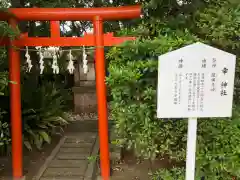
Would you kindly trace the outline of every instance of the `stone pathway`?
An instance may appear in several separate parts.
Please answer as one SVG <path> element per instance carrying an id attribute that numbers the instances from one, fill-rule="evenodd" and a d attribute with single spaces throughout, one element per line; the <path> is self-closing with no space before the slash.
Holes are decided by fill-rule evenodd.
<path id="1" fill-rule="evenodd" d="M 66 133 L 52 153 L 46 161 L 45 163 L 39 171 L 38 175 L 36 176 L 35 180 L 88 180 L 92 179 L 92 174 L 94 167 L 94 163 L 89 160 L 89 157 L 96 156 L 99 148 L 98 143 L 98 137 L 97 132 L 72 132 L 70 133 Z"/>

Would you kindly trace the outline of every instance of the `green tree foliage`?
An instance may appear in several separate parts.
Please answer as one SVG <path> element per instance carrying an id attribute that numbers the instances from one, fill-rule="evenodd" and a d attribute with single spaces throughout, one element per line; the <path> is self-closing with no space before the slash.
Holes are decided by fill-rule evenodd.
<path id="1" fill-rule="evenodd" d="M 239 0 L 185 0 L 182 5 L 175 0 L 140 0 L 144 7 L 144 18 L 140 20 L 122 21 L 123 25 L 121 28 L 118 22 L 105 22 L 106 31 L 112 31 L 119 30 L 118 35 L 134 35 L 140 38 L 136 41 L 128 43 L 110 50 L 107 57 L 110 62 L 109 68 L 110 76 L 106 79 L 111 91 L 112 99 L 111 104 L 113 117 L 116 123 L 116 133 L 118 137 L 117 141 L 122 147 L 134 150 L 136 156 L 148 158 L 160 158 L 168 156 L 174 161 L 184 162 L 186 154 L 186 142 L 187 120 L 160 120 L 156 118 L 157 56 L 200 40 L 209 44 L 239 55 L 239 29 Z M 239 93 L 239 63 L 237 66 L 234 114 L 231 119 L 207 119 L 199 121 L 197 156 L 197 178 L 204 176 L 208 180 L 229 179 L 233 176 L 240 177 L 239 150 L 239 111 L 238 101 Z M 30 143 L 40 148 L 43 142 L 49 142 L 52 128 L 67 123 L 61 118 L 60 110 L 55 107 L 63 107 L 62 99 L 59 94 L 59 89 L 54 86 L 50 85 L 48 87 L 42 86 L 34 93 L 34 97 L 42 97 L 47 94 L 45 98 L 34 100 L 27 90 L 23 90 L 24 103 L 23 120 L 25 145 L 31 149 Z M 96 0 L 85 2 L 81 1 L 45 0 L 20 0 L 15 2 L 23 7 L 96 7 L 114 6 L 135 4 L 135 0 L 100 1 Z M 162 170 L 152 176 L 156 179 L 184 179 L 184 168 L 175 168 Z M 9 134 L 8 121 L 9 111 L 5 106 L 4 111 L 0 111 L 0 119 L 4 119 L 0 125 L 0 133 L 4 133 L 5 140 L 1 135 L 0 145 L 9 143 Z M 85 29 L 92 26 L 90 22 L 82 22 L 79 26 L 72 22 L 72 31 L 63 34 L 67 36 L 75 35 L 81 36 Z M 46 30 L 49 26 L 49 22 L 43 22 L 37 28 L 33 23 L 29 23 L 31 35 L 50 35 Z M 7 72 L 0 71 L 0 88 L 2 93 L 6 92 L 7 78 Z M 6 24 L 0 23 L 0 33 L 14 38 L 15 34 Z M 6 63 L 6 54 L 4 50 L 0 55 L 5 57 L 1 59 Z M 6 0 L 3 6 L 7 6 Z"/>
<path id="2" fill-rule="evenodd" d="M 24 137 L 24 143 L 28 149 L 32 149 L 32 145 L 36 145 L 37 148 L 41 149 L 43 143 L 51 143 L 51 137 L 57 128 L 63 132 L 63 129 L 61 128 L 69 123 L 64 112 L 62 111 L 66 109 L 66 103 L 62 93 L 60 89 L 56 87 L 55 83 L 47 83 L 43 86 L 42 86 L 36 90 L 32 89 L 30 90 L 23 86 L 22 97 L 22 105 L 24 108 L 23 115 Z"/>
<path id="3" fill-rule="evenodd" d="M 162 169 L 158 171 L 153 174 L 152 173 L 151 179 L 154 180 L 184 180 L 185 178 L 184 179 L 185 169 L 183 168 L 172 168 L 171 170 L 167 169 Z M 201 180 L 201 177 L 196 177 L 198 178 L 194 178 L 197 180 Z"/>
<path id="4" fill-rule="evenodd" d="M 57 129 L 63 131 L 62 127 L 69 123 L 64 112 L 67 108 L 66 99 L 69 95 L 64 89 L 63 85 L 58 82 L 49 82 L 45 75 L 42 76 L 42 84 L 38 84 L 36 88 L 32 88 L 34 85 L 29 86 L 30 79 L 31 75 L 27 74 L 23 71 L 21 72 L 22 78 L 21 77 L 22 95 L 22 112 L 23 130 L 24 144 L 30 151 L 34 145 L 40 150 L 44 143 L 51 143 L 51 137 Z M 10 128 L 11 130 L 10 117 L 10 109 L 8 87 L 9 80 L 8 79 L 8 69 L 7 52 L 5 47 L 0 47 L 0 152 L 1 154 L 9 152 L 11 143 Z M 0 38 L 7 37 L 11 39 L 16 38 L 19 34 L 19 29 L 14 29 L 10 28 L 7 22 L 1 21 L 0 24 Z M 5 8 L 9 7 L 9 1 L 1 1 L 0 8 Z M 19 2 L 15 1 L 15 6 L 18 6 Z M 6 11 L 6 9 L 2 9 L 0 10 Z M 22 70 L 25 68 L 21 68 Z"/>
<path id="5" fill-rule="evenodd" d="M 197 41 L 201 41 L 239 55 L 239 20 L 240 6 L 234 2 L 217 0 L 219 1 L 199 2 L 198 11 L 194 12 L 177 13 L 179 14 L 158 17 L 154 16 L 149 17 L 149 23 L 144 19 L 142 24 L 133 30 L 125 29 L 118 33 L 121 35 L 130 34 L 140 37 L 137 41 L 125 43 L 124 45 L 112 48 L 106 56 L 110 62 L 109 69 L 110 76 L 106 80 L 110 88 L 112 97 L 111 105 L 113 118 L 116 123 L 115 130 L 118 137 L 117 142 L 124 148 L 134 150 L 136 156 L 153 159 L 158 158 L 169 157 L 172 161 L 181 163 L 185 161 L 186 154 L 187 120 L 160 120 L 156 118 L 157 62 L 157 56 Z M 199 120 L 198 129 L 197 159 L 196 178 L 204 177 L 208 180 L 230 179 L 234 176 L 240 178 L 240 159 L 239 142 L 240 126 L 239 115 L 240 111 L 238 103 L 239 91 L 237 87 L 235 91 L 233 114 L 233 118 L 219 118 L 203 119 Z M 182 170 L 177 169 L 167 170 L 161 170 L 153 176 L 153 179 L 184 179 L 184 166 Z M 236 88 L 239 82 L 239 64 L 237 64 L 236 80 Z"/>
<path id="6" fill-rule="evenodd" d="M 113 48 L 108 54 L 108 58 L 110 61 L 109 70 L 110 74 L 107 80 L 107 82 L 111 90 L 111 94 L 113 99 L 111 103 L 112 107 L 112 113 L 113 119 L 117 122 L 116 127 L 117 133 L 120 137 L 120 143 L 126 147 L 131 149 L 133 148 L 138 156 L 153 157 L 160 153 L 165 154 L 171 142 L 167 140 L 169 135 L 172 138 L 181 138 L 176 130 L 174 134 L 171 130 L 176 122 L 172 122 L 172 126 L 164 121 L 159 121 L 156 117 L 156 106 L 157 62 L 157 55 L 179 48 L 192 43 L 198 39 L 186 32 L 172 32 L 165 36 L 160 36 L 154 40 L 145 40 L 135 41 L 122 47 Z M 159 130 L 159 127 L 164 127 L 164 131 Z M 162 150 L 159 152 L 159 147 Z M 158 146 L 161 144 L 162 148 Z"/>
<path id="7" fill-rule="evenodd" d="M 11 140 L 10 137 L 9 124 L 5 121 L 4 120 L 4 114 L 5 116 L 7 112 L 3 109 L 0 106 L 0 154 L 4 153 L 7 149 L 7 146 L 9 146 Z M 0 98 L 5 95 L 7 84 L 8 86 L 8 72 L 1 68 L 6 60 L 7 54 L 5 48 L 0 47 Z M 5 22 L 0 21 L 0 38 L 4 36 L 8 36 L 12 38 L 14 37 L 15 31 L 14 31 L 10 28 L 9 27 L 7 23 Z M 1 1 L 0 4 L 0 8 L 5 8 L 8 6 L 7 1 Z"/>

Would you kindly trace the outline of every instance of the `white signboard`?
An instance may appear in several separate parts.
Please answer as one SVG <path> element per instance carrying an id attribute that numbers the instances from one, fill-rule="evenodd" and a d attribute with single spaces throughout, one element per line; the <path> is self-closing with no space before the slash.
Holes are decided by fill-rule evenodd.
<path id="1" fill-rule="evenodd" d="M 234 83 L 236 56 L 231 54 L 204 44 L 198 42 L 198 43 L 193 44 L 160 56 L 159 57 L 158 82 L 158 99 L 157 114 L 158 118 L 176 118 L 199 117 L 230 117 L 232 114 L 232 107 Z"/>
<path id="2" fill-rule="evenodd" d="M 189 118 L 188 123 L 188 137 L 187 146 L 186 169 L 186 180 L 195 180 L 195 157 L 197 133 L 197 117 L 232 117 L 232 106 L 234 86 L 234 80 L 236 56 L 223 51 L 201 43 L 196 43 L 160 56 L 159 57 L 158 82 L 158 99 L 157 114 L 158 118 Z"/>

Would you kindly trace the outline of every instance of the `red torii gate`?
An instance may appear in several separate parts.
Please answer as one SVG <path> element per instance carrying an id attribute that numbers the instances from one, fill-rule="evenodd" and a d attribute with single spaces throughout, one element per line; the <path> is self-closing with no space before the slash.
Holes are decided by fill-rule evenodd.
<path id="1" fill-rule="evenodd" d="M 137 18 L 141 16 L 141 7 L 138 5 L 134 6 L 101 8 L 11 8 L 6 12 L 0 12 L 0 20 L 7 20 L 12 28 L 16 28 L 18 21 L 50 21 L 51 37 L 28 37 L 27 33 L 21 35 L 17 39 L 13 40 L 5 38 L 0 38 L 0 46 L 7 45 L 9 46 L 9 80 L 15 82 L 9 84 L 10 88 L 11 118 L 12 150 L 13 178 L 20 178 L 23 176 L 22 167 L 22 130 L 21 107 L 20 82 L 20 53 L 18 47 L 29 46 L 96 46 L 95 56 L 96 76 L 97 104 L 98 102 L 98 117 L 100 144 L 101 175 L 104 180 L 109 180 L 110 173 L 108 131 L 107 104 L 106 96 L 105 73 L 104 50 L 104 46 L 111 46 L 119 44 L 127 40 L 133 40 L 133 37 L 113 37 L 113 34 L 103 34 L 103 20 L 115 20 Z M 86 20 L 93 21 L 94 29 L 94 35 L 86 35 L 83 37 L 60 37 L 60 20 L 70 21 L 79 20 Z"/>

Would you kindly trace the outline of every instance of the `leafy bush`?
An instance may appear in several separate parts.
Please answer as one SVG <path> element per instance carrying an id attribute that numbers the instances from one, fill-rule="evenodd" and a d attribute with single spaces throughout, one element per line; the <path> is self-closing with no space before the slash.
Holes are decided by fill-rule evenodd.
<path id="1" fill-rule="evenodd" d="M 9 124 L 4 117 L 9 113 L 4 109 L 0 107 L 0 154 L 5 154 L 3 153 L 8 152 L 10 141 L 11 143 Z M 7 52 L 5 48 L 0 47 L 0 93 L 1 103 L 3 103 L 2 100 L 5 97 L 7 97 L 6 92 L 7 92 L 8 80 L 8 73 L 4 68 L 7 57 Z M 8 23 L 4 21 L 0 21 L 0 38 L 2 38 L 4 36 L 8 37 L 11 39 L 15 38 L 19 33 L 18 29 L 16 30 L 11 29 L 8 24 Z M 1 1 L 0 4 L 0 11 L 2 11 L 5 9 L 1 9 L 8 7 L 8 1 Z"/>
<path id="2" fill-rule="evenodd" d="M 22 87 L 22 114 L 23 128 L 24 144 L 30 151 L 33 145 L 40 149 L 45 142 L 50 144 L 52 135 L 57 128 L 63 131 L 61 127 L 68 123 L 65 117 L 63 112 L 66 108 L 65 97 L 69 97 L 68 93 L 64 92 L 64 96 L 62 89 L 55 87 L 54 83 L 48 83 L 44 82 L 41 86 L 36 89 L 29 85 L 29 77 L 23 72 Z M 0 97 L 1 98 L 0 115 L 0 146 L 4 147 L 0 150 L 4 153 L 4 151 L 8 151 L 10 142 L 11 141 L 10 134 L 10 117 L 9 100 L 7 88 L 8 82 L 8 74 L 9 73 L 5 72 L 7 63 L 7 54 L 5 49 L 1 47 L 0 52 L 0 95 L 5 95 Z M 0 37 L 7 36 L 12 39 L 18 35 L 18 31 L 12 30 L 6 22 L 0 22 Z"/>
<path id="3" fill-rule="evenodd" d="M 191 27 L 191 30 L 178 30 L 167 27 L 163 23 L 159 25 L 162 28 L 157 31 L 158 36 L 151 40 L 147 36 L 136 41 L 127 43 L 121 46 L 112 48 L 107 55 L 108 60 L 110 60 L 109 69 L 109 75 L 107 82 L 111 92 L 112 100 L 111 102 L 112 116 L 116 123 L 115 130 L 118 137 L 117 141 L 121 147 L 134 150 L 136 156 L 147 158 L 161 158 L 167 156 L 171 159 L 178 162 L 184 162 L 186 158 L 187 124 L 187 120 L 177 120 L 173 119 L 165 120 L 156 119 L 157 60 L 157 56 L 197 41 L 201 38 L 201 42 L 206 42 L 211 45 L 220 46 L 224 51 L 230 49 L 234 51 L 239 50 L 238 42 L 233 41 L 228 44 L 224 44 L 225 40 L 220 40 L 219 36 L 227 41 L 231 34 L 227 33 L 223 37 L 215 33 L 216 41 L 210 41 L 214 38 L 208 34 L 210 33 L 214 34 L 214 28 L 205 34 L 200 32 L 196 35 L 191 35 L 194 31 L 202 26 L 204 21 L 204 14 L 198 14 L 199 19 L 196 28 Z M 240 110 L 238 105 L 235 105 L 233 111 L 234 113 L 232 118 L 217 118 L 203 119 L 199 120 L 197 153 L 197 157 L 196 177 L 204 177 L 210 180 L 230 179 L 234 176 L 240 178 L 240 154 L 239 150 L 240 138 L 240 123 L 239 116 Z M 239 91 L 235 88 L 235 102 L 237 102 Z M 238 33 L 237 25 L 233 21 L 234 32 Z M 215 27 L 224 26 L 216 22 Z M 230 24 L 229 20 L 227 20 L 223 23 Z M 230 27 L 225 25 L 226 30 Z M 211 25 L 211 21 L 208 21 L 209 25 Z M 162 175 L 158 177 L 166 178 Z M 208 16 L 212 17 L 211 12 Z M 218 44 L 216 42 L 223 42 Z"/>
<path id="4" fill-rule="evenodd" d="M 161 152 L 162 155 L 169 150 L 169 146 L 171 146 L 171 138 L 177 139 L 182 137 L 177 131 L 173 132 L 176 123 L 181 121 L 161 121 L 156 118 L 156 101 L 157 69 L 157 56 L 171 50 L 176 49 L 185 45 L 190 44 L 197 40 L 196 37 L 192 36 L 187 32 L 170 32 L 165 36 L 161 36 L 157 39 L 153 40 L 142 40 L 128 43 L 122 47 L 118 47 L 112 48 L 108 54 L 108 58 L 110 61 L 109 68 L 110 76 L 106 79 L 111 91 L 112 98 L 111 105 L 113 119 L 116 121 L 116 132 L 119 137 L 120 144 L 127 148 L 136 150 L 136 156 L 154 157 Z M 158 128 L 166 129 L 162 131 Z"/>
<path id="5" fill-rule="evenodd" d="M 0 108 L 0 154 L 2 154 L 6 151 L 8 151 L 7 148 L 11 140 L 10 137 L 9 126 L 7 122 L 5 121 L 3 117 L 7 112 Z M 6 87 L 7 87 L 8 81 L 7 77 L 8 73 L 3 71 L 1 72 L 0 73 L 0 95 L 1 97 L 4 96 Z M 5 49 L 0 49 L 0 66 L 1 66 L 3 62 L 6 57 L 6 53 Z"/>
<path id="6" fill-rule="evenodd" d="M 172 168 L 171 170 L 165 169 L 161 169 L 156 172 L 155 173 L 151 175 L 151 180 L 185 180 L 185 169 L 183 168 Z M 202 180 L 199 178 L 195 179 L 198 180 Z"/>
<path id="7" fill-rule="evenodd" d="M 22 114 L 24 142 L 25 146 L 31 150 L 33 145 L 40 149 L 45 142 L 50 143 L 52 134 L 57 130 L 62 130 L 62 126 L 66 125 L 68 122 L 63 111 L 68 110 L 66 107 L 69 95 L 69 92 L 62 88 L 57 87 L 54 85 L 60 83 L 48 83 L 41 81 L 42 83 L 37 89 L 34 85 L 29 83 L 34 83 L 37 78 L 38 80 L 38 75 L 33 73 L 31 79 L 26 73 L 22 72 Z M 2 48 L 0 50 L 0 102 L 1 100 L 0 109 L 0 148 L 4 146 L 3 150 L 4 152 L 5 147 L 8 147 L 10 140 L 10 130 L 11 126 L 10 121 L 9 96 L 7 86 L 9 81 L 8 78 L 7 57 L 7 53 L 6 49 Z M 11 29 L 6 21 L 0 21 L 0 39 L 4 36 L 8 37 L 12 39 L 19 35 L 19 29 Z M 6 11 L 6 9 L 2 9 L 8 7 L 9 1 L 0 2 L 0 11 Z M 49 77 L 42 75 L 43 79 Z"/>
<path id="8" fill-rule="evenodd" d="M 68 120 L 64 112 L 65 108 L 65 100 L 59 88 L 56 88 L 53 83 L 46 83 L 37 89 L 33 89 L 25 85 L 22 86 L 22 114 L 23 128 L 24 144 L 30 151 L 34 145 L 40 150 L 44 143 L 50 143 L 52 135 L 57 131 L 63 132 L 62 127 L 68 124 Z M 0 106 L 4 107 L 3 108 L 0 114 L 0 119 L 3 127 L 0 126 L 0 133 L 3 132 L 4 136 L 2 136 L 0 145 L 3 145 L 3 152 L 9 146 L 10 138 L 10 113 L 8 100 L 4 100 L 7 102 Z"/>
<path id="9" fill-rule="evenodd" d="M 4 69 L 1 67 L 4 66 L 4 61 L 6 61 L 7 54 L 5 48 L 0 48 L 0 94 L 1 96 L 4 95 L 5 89 L 7 87 L 8 83 L 8 74 L 5 70 L 4 72 Z"/>
<path id="10" fill-rule="evenodd" d="M 151 180 L 185 180 L 185 168 L 177 168 L 175 167 L 171 169 L 165 169 L 167 168 L 160 169 L 151 175 Z M 202 176 L 196 175 L 195 178 L 195 180 L 223 180 L 221 179 L 228 180 L 233 180 L 233 178 L 231 176 L 225 177 L 224 178 L 220 176 L 210 177 L 210 178 L 205 176 L 204 179 Z"/>
<path id="11" fill-rule="evenodd" d="M 11 140 L 10 137 L 9 126 L 7 122 L 5 121 L 3 117 L 7 112 L 0 108 L 0 154 L 3 154 L 9 144 Z M 3 92 L 7 84 L 6 82 L 7 76 L 6 78 L 5 73 L 0 73 L 0 96 L 4 95 L 4 93 Z"/>
<path id="12" fill-rule="evenodd" d="M 3 116 L 6 112 L 1 109 L 0 110 L 0 155 L 4 154 L 5 152 L 9 152 L 9 149 L 8 148 L 11 141 L 9 128 L 9 124 L 8 123 L 4 121 Z"/>
<path id="13" fill-rule="evenodd" d="M 47 83 L 43 86 L 36 90 L 32 89 L 31 91 L 27 86 L 28 90 L 23 90 L 22 100 L 23 108 L 23 116 L 24 138 L 24 143 L 28 149 L 32 149 L 31 144 L 36 145 L 36 147 L 40 149 L 44 142 L 49 143 L 51 142 L 51 137 L 56 128 L 60 128 L 61 132 L 64 130 L 60 127 L 67 125 L 68 121 L 63 111 L 65 107 L 65 102 L 63 97 L 59 89 L 55 87 L 54 83 Z"/>
<path id="14" fill-rule="evenodd" d="M 192 31 L 196 34 L 201 37 L 203 37 L 209 41 L 213 45 L 226 50 L 230 52 L 235 54 L 239 54 L 240 43 L 239 39 L 240 35 L 240 4 L 238 3 L 231 3 L 230 4 L 228 0 L 216 5 L 211 5 L 210 7 L 196 13 L 194 17 L 194 21 L 195 25 L 192 29 Z"/>
<path id="15" fill-rule="evenodd" d="M 215 46 L 237 55 L 238 58 L 237 61 L 235 79 L 235 90 L 234 95 L 235 103 L 240 103 L 240 63 L 239 65 L 240 59 L 240 6 L 239 2 L 232 0 L 219 1 L 221 2 L 216 1 L 217 4 L 211 5 L 210 7 L 196 13 L 194 17 L 194 22 L 195 26 L 191 28 L 192 32 L 205 39 L 211 44 Z"/>
<path id="16" fill-rule="evenodd" d="M 239 139 L 240 131 L 240 123 L 239 116 L 240 111 L 239 107 L 235 107 L 233 117 L 229 119 L 211 119 L 203 120 L 199 121 L 198 139 L 197 152 L 197 175 L 205 176 L 206 179 L 222 179 L 220 178 L 229 179 L 234 176 L 240 178 L 240 160 L 239 162 L 240 154 L 240 137 Z"/>
<path id="17" fill-rule="evenodd" d="M 8 83 L 7 77 L 7 73 L 3 72 L 0 72 L 0 95 L 4 95 L 4 92 L 6 87 Z"/>

